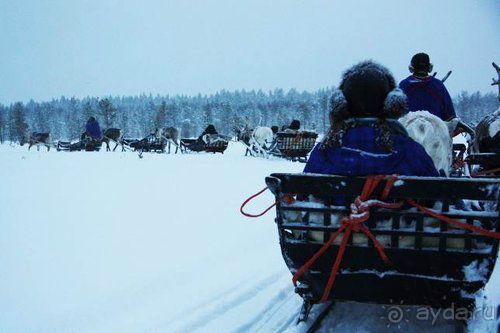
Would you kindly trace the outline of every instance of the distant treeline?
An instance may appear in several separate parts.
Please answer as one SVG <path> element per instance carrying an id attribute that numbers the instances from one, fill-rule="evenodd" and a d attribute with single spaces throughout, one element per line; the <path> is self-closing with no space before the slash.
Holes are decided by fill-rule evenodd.
<path id="1" fill-rule="evenodd" d="M 224 91 L 208 96 L 160 96 L 144 95 L 129 97 L 109 97 L 103 98 L 89 97 L 81 99 L 63 97 L 47 102 L 39 102 L 31 101 L 25 104 L 19 102 L 6 106 L 0 104 L 0 141 L 20 141 L 32 132 L 50 132 L 53 140 L 63 139 L 68 140 L 77 139 L 84 130 L 86 120 L 91 116 L 95 116 L 103 128 L 114 127 L 123 129 L 125 137 L 139 138 L 151 133 L 155 128 L 174 126 L 181 129 L 181 137 L 190 137 L 198 135 L 208 123 L 213 123 L 221 134 L 233 134 L 233 128 L 248 125 L 253 127 L 259 125 L 268 126 L 289 124 L 292 119 L 300 119 L 303 128 L 323 133 L 328 127 L 328 106 L 332 88 L 327 88 L 312 92 L 299 92 L 293 89 L 286 92 L 280 89 L 265 93 L 261 91 L 238 91 L 232 92 Z M 474 125 L 482 118 L 498 108 L 497 96 L 491 92 L 486 94 L 462 92 L 454 98 L 457 114 L 469 124 Z"/>

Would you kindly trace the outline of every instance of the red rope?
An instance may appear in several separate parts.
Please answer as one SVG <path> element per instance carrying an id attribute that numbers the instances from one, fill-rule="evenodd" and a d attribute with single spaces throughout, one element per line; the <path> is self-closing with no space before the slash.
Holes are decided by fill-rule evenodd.
<path id="1" fill-rule="evenodd" d="M 485 236 L 497 239 L 500 239 L 500 232 L 492 232 L 476 226 L 465 223 L 449 217 L 445 216 L 423 206 L 417 203 L 412 199 L 407 199 L 407 202 L 421 211 L 427 214 L 440 220 L 456 226 Z"/>
<path id="2" fill-rule="evenodd" d="M 369 219 L 370 215 L 370 208 L 374 206 L 391 209 L 400 208 L 403 203 L 389 203 L 377 200 L 367 200 L 385 176 L 380 175 L 368 176 L 363 187 L 361 195 L 357 197 L 351 206 L 351 214 L 347 218 L 342 219 L 340 228 L 336 232 L 332 234 L 329 240 L 301 267 L 297 271 L 294 275 L 292 280 L 295 286 L 299 279 L 333 243 L 340 234 L 345 231 L 334 263 L 331 270 L 329 278 L 322 296 L 319 302 L 325 302 L 328 298 L 332 288 L 345 252 L 349 238 L 353 232 L 364 232 L 373 243 L 380 256 L 384 262 L 389 262 L 388 258 L 382 246 L 370 231 L 363 223 Z M 385 200 L 388 196 L 393 184 L 397 180 L 397 176 L 393 175 L 387 182 L 383 190 L 381 198 Z"/>
<path id="3" fill-rule="evenodd" d="M 251 218 L 256 218 L 264 215 L 275 206 L 279 203 L 286 200 L 288 204 L 292 203 L 294 199 L 293 200 L 293 196 L 289 194 L 285 195 L 279 199 L 274 203 L 264 210 L 263 212 L 255 214 L 247 213 L 243 210 L 246 205 L 252 200 L 264 192 L 269 188 L 265 186 L 265 188 L 253 195 L 248 198 L 244 201 L 240 207 L 240 213 L 245 216 Z"/>

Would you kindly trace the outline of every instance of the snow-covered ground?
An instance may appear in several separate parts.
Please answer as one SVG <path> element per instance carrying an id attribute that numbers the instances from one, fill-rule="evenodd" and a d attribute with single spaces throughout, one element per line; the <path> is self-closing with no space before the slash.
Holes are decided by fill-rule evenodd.
<path id="1" fill-rule="evenodd" d="M 291 326 L 301 305 L 301 299 L 294 294 L 290 275 L 282 259 L 272 212 L 259 219 L 246 219 L 239 214 L 239 206 L 244 199 L 264 187 L 264 177 L 273 172 L 300 172 L 305 165 L 281 160 L 244 157 L 243 146 L 232 142 L 224 155 L 216 154 L 145 154 L 141 160 L 135 153 L 107 152 L 89 153 L 85 152 L 27 151 L 26 147 L 0 146 L 0 332 L 256 332 L 301 331 L 301 327 Z M 371 332 L 386 328 L 381 306 L 348 304 L 337 305 L 325 331 L 345 332 L 360 331 Z M 251 211 L 258 211 L 272 203 L 274 197 L 267 191 L 247 208 Z M 487 288 L 489 297 L 499 302 L 499 273 L 495 273 Z M 483 331 L 485 326 L 478 324 L 476 331 Z"/>

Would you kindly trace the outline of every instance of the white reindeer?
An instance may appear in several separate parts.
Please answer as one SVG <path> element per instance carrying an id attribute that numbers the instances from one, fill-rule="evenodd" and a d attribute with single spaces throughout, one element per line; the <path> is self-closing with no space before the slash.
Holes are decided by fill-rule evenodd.
<path id="1" fill-rule="evenodd" d="M 271 129 L 272 128 L 259 126 L 255 128 L 250 139 L 250 144 L 261 154 L 267 158 L 267 153 L 270 148 L 272 144 L 274 139 L 274 135 Z"/>
<path id="2" fill-rule="evenodd" d="M 453 147 L 452 142 L 452 135 L 459 121 L 456 117 L 448 122 L 443 121 L 438 117 L 426 111 L 418 111 L 414 112 L 410 112 L 399 120 L 406 129 L 411 138 L 422 145 L 433 161 L 437 170 L 444 170 L 447 177 L 450 172 L 453 158 L 452 151 Z"/>
<path id="3" fill-rule="evenodd" d="M 242 129 L 235 129 L 237 136 L 238 140 L 244 143 L 247 147 L 247 151 L 252 155 L 255 153 L 262 156 L 266 157 L 268 156 L 268 152 L 272 145 L 274 141 L 274 135 L 272 129 L 268 127 L 259 126 L 252 130 L 246 127 Z"/>

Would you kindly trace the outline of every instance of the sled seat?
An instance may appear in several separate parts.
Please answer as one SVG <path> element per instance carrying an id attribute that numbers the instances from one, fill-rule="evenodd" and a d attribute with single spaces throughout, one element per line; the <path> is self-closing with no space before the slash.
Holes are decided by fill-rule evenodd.
<path id="1" fill-rule="evenodd" d="M 219 139 L 215 141 L 207 144 L 205 146 L 205 151 L 207 152 L 218 153 L 222 153 L 226 150 L 228 146 L 228 142 L 227 140 Z"/>
<path id="2" fill-rule="evenodd" d="M 102 145 L 102 142 L 98 141 L 88 140 L 84 141 L 80 141 L 72 143 L 73 142 L 67 141 L 58 141 L 56 144 L 56 150 L 59 151 L 83 151 L 81 150 L 90 151 L 99 151 Z"/>
<path id="3" fill-rule="evenodd" d="M 428 305 L 433 307 L 468 306 L 473 302 L 472 294 L 485 286 L 494 268 L 498 250 L 498 240 L 465 229 L 452 227 L 447 223 L 430 217 L 408 205 L 400 209 L 372 209 L 370 218 L 365 224 L 382 245 L 391 263 L 387 264 L 382 261 L 372 241 L 361 232 L 350 238 L 329 298 L 334 299 L 387 304 Z M 338 220 L 349 213 L 349 205 L 361 192 L 367 177 L 353 177 L 304 174 L 273 174 L 265 179 L 267 184 L 278 200 L 288 193 L 307 200 L 290 203 L 279 201 L 276 206 L 276 217 L 282 253 L 289 270 L 293 274 L 311 258 L 339 227 Z M 499 180 L 479 178 L 474 179 L 466 178 L 401 177 L 394 184 L 387 201 L 411 198 L 429 206 L 439 207 L 439 214 L 491 231 L 500 231 L 499 206 Z M 297 290 L 305 300 L 316 300 L 321 298 L 339 249 L 342 234 L 298 281 L 303 285 Z M 457 210 L 453 206 L 459 200 L 478 200 L 486 210 L 480 212 Z M 375 191 L 373 197 L 380 197 L 385 181 Z"/>
<path id="4" fill-rule="evenodd" d="M 158 139 L 154 134 L 152 134 L 142 139 L 138 140 L 127 139 L 123 140 L 124 144 L 130 146 L 134 151 L 149 152 L 154 152 L 161 153 L 165 152 L 166 145 L 166 141 L 162 139 Z"/>
<path id="5" fill-rule="evenodd" d="M 227 149 L 228 145 L 228 141 L 220 138 L 208 143 L 202 143 L 196 139 L 180 139 L 180 145 L 181 151 L 185 152 L 189 151 L 200 152 L 202 151 L 214 153 L 223 153 Z"/>

